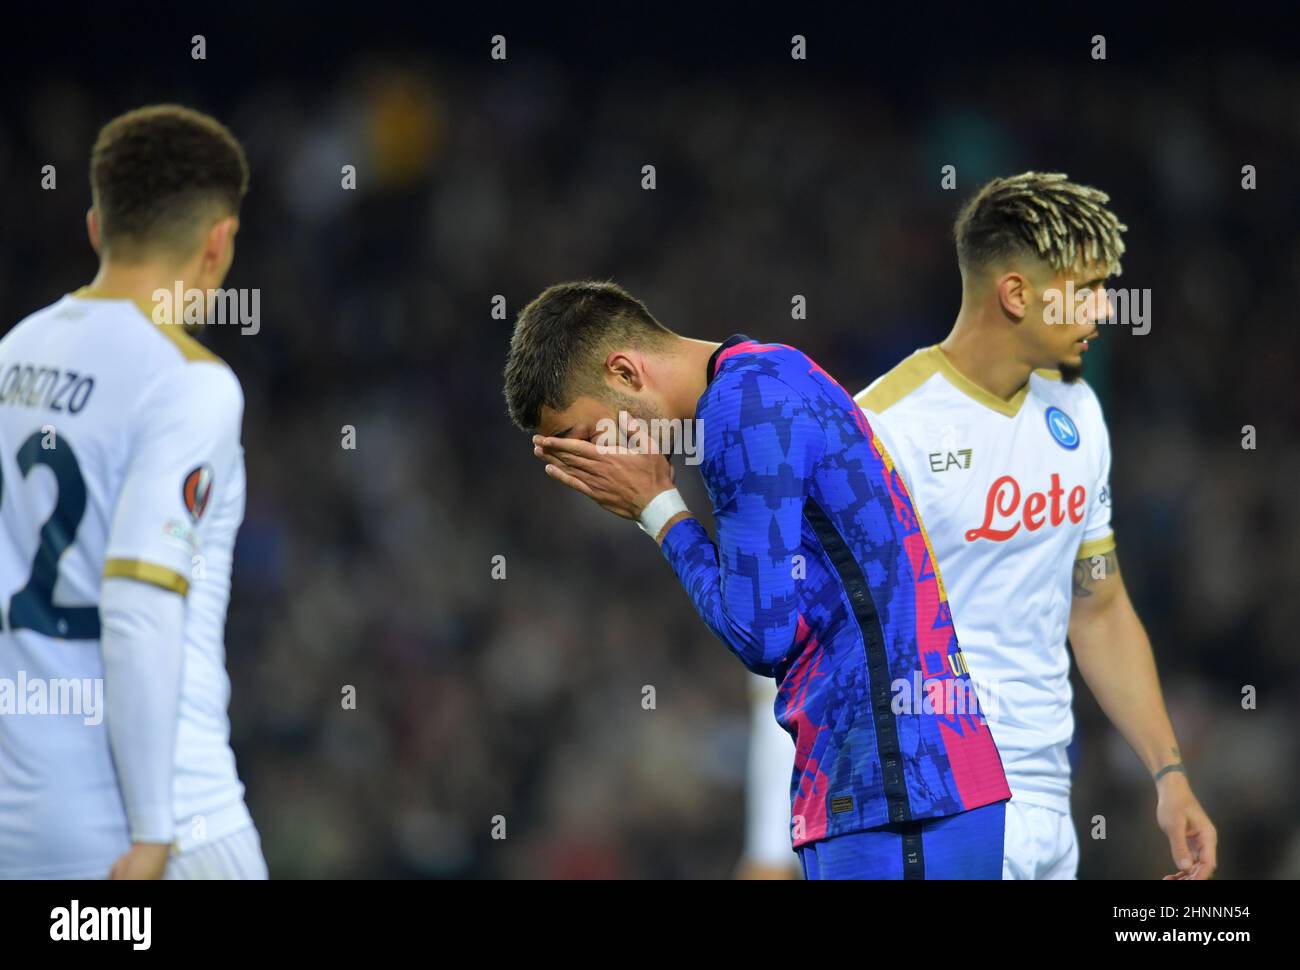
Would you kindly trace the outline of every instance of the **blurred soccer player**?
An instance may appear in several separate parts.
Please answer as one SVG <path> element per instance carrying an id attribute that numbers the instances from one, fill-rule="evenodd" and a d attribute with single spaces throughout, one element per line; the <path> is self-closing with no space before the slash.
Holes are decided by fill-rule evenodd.
<path id="1" fill-rule="evenodd" d="M 1216 832 L 1191 790 L 1160 690 L 1150 643 L 1125 591 L 1111 528 L 1110 445 L 1099 401 L 1080 376 L 1085 352 L 1112 313 L 1104 281 L 1120 271 L 1124 229 L 1100 190 L 1068 182 L 1064 175 L 1031 172 L 987 183 L 961 210 L 954 229 L 964 295 L 955 325 L 942 344 L 919 350 L 856 397 L 908 482 L 950 589 L 956 623 L 1014 794 L 1007 808 L 1005 878 L 1074 878 L 1079 852 L 1069 812 L 1070 771 L 1066 750 L 1073 732 L 1067 634 L 1082 676 L 1106 713 L 1152 773 L 1158 795 L 1157 818 L 1170 843 L 1179 878 L 1208 878 L 1216 866 Z M 1069 302 L 1070 287 L 1084 298 Z"/>
<path id="2" fill-rule="evenodd" d="M 206 115 L 173 105 L 130 111 L 106 125 L 93 148 L 88 233 L 101 265 L 93 283 L 19 323 L 0 343 L 0 594 L 6 617 L 0 637 L 0 686 L 27 685 L 0 710 L 0 878 L 266 878 L 265 865 L 229 745 L 228 688 L 223 642 L 235 537 L 243 515 L 242 390 L 231 370 L 204 348 L 155 302 L 155 290 L 218 288 L 230 267 L 248 171 L 242 147 L 224 127 Z M 29 701 L 46 686 L 50 698 L 84 684 L 83 709 L 32 712 Z"/>
<path id="3" fill-rule="evenodd" d="M 848 393 L 799 350 L 735 335 L 721 344 L 680 337 L 659 324 L 642 303 L 609 282 L 553 285 L 520 312 L 504 377 L 511 418 L 530 432 L 548 474 L 640 526 L 657 541 L 706 624 L 750 670 L 778 681 L 777 717 L 795 740 L 791 786 L 792 836 L 808 878 L 997 878 L 1001 867 L 1004 800 L 1010 795 L 994 744 L 978 710 L 930 550 L 905 488 Z M 673 468 L 653 443 L 655 420 L 689 424 L 702 435 L 702 471 L 715 507 L 716 545 L 673 487 Z M 621 416 L 635 420 L 633 448 L 614 432 Z"/>
<path id="4" fill-rule="evenodd" d="M 745 830 L 742 854 L 735 878 L 747 880 L 774 880 L 796 878 L 800 870 L 798 855 L 792 853 L 789 832 L 789 791 L 794 752 L 790 737 L 772 716 L 778 694 L 774 680 L 749 673 L 750 724 L 745 787 Z"/>

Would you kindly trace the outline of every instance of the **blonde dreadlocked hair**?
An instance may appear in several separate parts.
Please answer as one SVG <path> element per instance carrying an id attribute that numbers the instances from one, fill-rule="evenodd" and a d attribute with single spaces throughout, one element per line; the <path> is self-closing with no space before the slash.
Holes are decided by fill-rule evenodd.
<path id="1" fill-rule="evenodd" d="M 994 263 L 1018 252 L 1032 253 L 1059 272 L 1067 272 L 1081 264 L 1104 266 L 1109 276 L 1121 273 L 1120 258 L 1125 249 L 1122 234 L 1128 228 L 1106 207 L 1110 196 L 1094 187 L 1073 183 L 1063 174 L 1030 172 L 991 180 L 963 206 L 953 228 L 961 269 Z"/>

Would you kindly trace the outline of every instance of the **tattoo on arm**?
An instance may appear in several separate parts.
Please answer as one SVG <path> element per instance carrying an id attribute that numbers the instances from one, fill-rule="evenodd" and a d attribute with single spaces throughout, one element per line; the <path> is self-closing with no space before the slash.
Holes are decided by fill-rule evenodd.
<path id="1" fill-rule="evenodd" d="M 1078 559 L 1074 562 L 1073 573 L 1073 596 L 1078 599 L 1094 595 L 1094 587 L 1100 582 L 1119 573 L 1117 553 L 1113 550 L 1106 553 Z"/>
<path id="2" fill-rule="evenodd" d="M 1186 775 L 1186 769 L 1182 761 L 1179 746 L 1172 746 L 1170 750 L 1172 757 L 1176 760 L 1162 768 L 1153 775 L 1153 781 L 1157 782 L 1166 775 L 1172 772 L 1180 772 Z"/>
<path id="3" fill-rule="evenodd" d="M 1185 766 L 1180 762 L 1167 765 L 1154 774 L 1153 781 L 1158 782 L 1166 775 L 1172 772 L 1178 772 L 1187 775 Z"/>

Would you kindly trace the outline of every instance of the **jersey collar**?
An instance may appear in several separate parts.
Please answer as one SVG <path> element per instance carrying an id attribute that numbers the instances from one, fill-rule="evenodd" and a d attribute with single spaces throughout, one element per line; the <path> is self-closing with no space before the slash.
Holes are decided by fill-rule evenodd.
<path id="1" fill-rule="evenodd" d="M 958 370 L 952 363 L 938 344 L 928 348 L 925 352 L 936 369 L 958 390 L 976 402 L 998 413 L 1015 418 L 1030 390 L 1028 381 L 1008 400 L 1001 399 L 977 384 Z"/>
<path id="2" fill-rule="evenodd" d="M 732 348 L 742 344 L 754 342 L 751 337 L 738 333 L 728 337 L 713 353 L 708 360 L 706 379 L 710 384 L 716 375 L 717 369 Z"/>
<path id="3" fill-rule="evenodd" d="M 152 322 L 157 322 L 154 318 L 154 308 L 148 304 L 123 297 L 103 297 L 91 294 L 91 287 L 87 285 L 80 288 L 67 295 L 76 299 L 109 302 L 121 302 L 130 303 L 134 306 L 148 319 Z"/>

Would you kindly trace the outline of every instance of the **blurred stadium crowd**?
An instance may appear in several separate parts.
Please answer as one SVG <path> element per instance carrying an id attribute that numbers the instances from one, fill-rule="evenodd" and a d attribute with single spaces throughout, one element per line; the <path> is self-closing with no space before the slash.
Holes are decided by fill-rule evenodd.
<path id="1" fill-rule="evenodd" d="M 89 280 L 96 265 L 84 237 L 89 145 L 102 122 L 137 103 L 175 99 L 217 113 L 245 143 L 254 172 L 229 285 L 262 289 L 260 334 L 213 327 L 205 340 L 234 367 L 245 388 L 249 508 L 239 544 L 228 643 L 235 750 L 274 877 L 727 877 L 741 849 L 746 717 L 745 673 L 698 620 L 654 546 L 635 529 L 549 482 L 505 414 L 499 376 L 515 312 L 547 283 L 582 277 L 617 278 L 675 330 L 716 340 L 736 331 L 800 346 L 854 392 L 912 350 L 944 337 L 960 300 L 949 227 L 959 201 L 985 178 L 1037 167 L 1103 187 L 1130 228 L 1122 285 L 1152 290 L 1151 333 L 1106 332 L 1087 362 L 1111 424 L 1119 562 L 1151 637 L 1194 787 L 1219 829 L 1221 877 L 1300 877 L 1300 824 L 1290 783 L 1300 756 L 1297 728 L 1300 516 L 1294 279 L 1300 274 L 1300 70 L 1268 59 L 1166 59 L 1135 69 L 1082 62 L 1079 73 L 1044 64 L 1031 85 L 957 62 L 890 87 L 769 69 L 688 72 L 637 63 L 598 76 L 537 56 L 470 65 L 394 53 L 268 76 L 97 86 L 53 73 L 34 77 L 0 122 L 0 214 L 9 232 L 0 277 L 4 328 Z M 1074 805 L 1083 878 L 1150 877 L 1172 871 L 1149 780 L 1080 684 Z M 681 469 L 694 508 L 708 508 L 694 469 Z M 56 165 L 58 190 L 39 190 L 41 165 Z M 940 189 L 941 165 L 956 166 L 958 191 Z M 339 188 L 344 164 L 357 165 L 357 191 Z M 1241 189 L 1244 164 L 1257 166 L 1259 189 Z M 794 294 L 807 297 L 808 319 L 790 319 Z M 356 711 L 340 708 L 343 685 L 357 687 Z M 656 165 L 657 189 L 640 188 L 644 164 Z M 1244 686 L 1258 689 L 1258 710 L 1242 710 Z M 1242 450 L 1245 424 L 1257 428 L 1257 450 Z M 1106 840 L 1089 838 L 1095 816 L 1106 817 Z M 508 320 L 490 314 L 496 294 L 507 298 Z M 341 448 L 344 426 L 356 428 L 356 450 Z"/>

